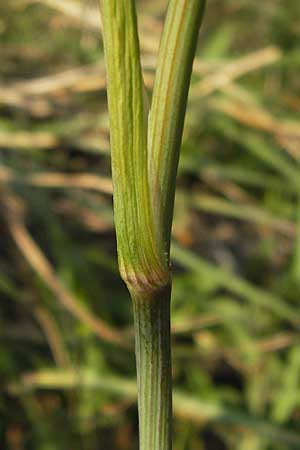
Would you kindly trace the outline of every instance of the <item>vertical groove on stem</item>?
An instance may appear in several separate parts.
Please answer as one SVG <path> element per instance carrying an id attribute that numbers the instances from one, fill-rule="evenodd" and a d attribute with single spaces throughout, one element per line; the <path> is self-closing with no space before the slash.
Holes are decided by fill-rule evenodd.
<path id="1" fill-rule="evenodd" d="M 135 325 L 136 357 L 138 384 L 138 393 L 140 440 L 140 450 L 171 450 L 172 444 L 172 386 L 170 332 L 170 302 L 171 288 L 169 287 L 157 293 L 145 296 L 132 295 Z"/>

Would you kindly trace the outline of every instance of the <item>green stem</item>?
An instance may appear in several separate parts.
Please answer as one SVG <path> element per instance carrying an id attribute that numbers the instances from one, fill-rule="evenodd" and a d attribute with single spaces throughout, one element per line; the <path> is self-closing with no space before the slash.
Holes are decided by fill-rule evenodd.
<path id="1" fill-rule="evenodd" d="M 170 299 L 171 289 L 169 287 L 161 291 L 146 296 L 132 295 L 135 325 L 136 355 L 138 386 L 139 424 L 140 434 L 140 450 L 172 450 L 172 386 L 170 332 Z"/>

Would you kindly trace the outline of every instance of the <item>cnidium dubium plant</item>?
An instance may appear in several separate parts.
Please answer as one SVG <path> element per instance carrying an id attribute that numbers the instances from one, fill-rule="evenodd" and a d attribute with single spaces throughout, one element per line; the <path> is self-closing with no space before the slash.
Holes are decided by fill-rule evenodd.
<path id="1" fill-rule="evenodd" d="M 170 240 L 177 168 L 193 60 L 204 7 L 204 0 L 169 0 L 160 47 L 151 104 L 150 108 L 142 76 L 135 0 L 100 0 L 108 90 L 108 101 L 110 120 L 111 152 L 114 195 L 114 212 L 120 273 L 130 292 L 134 309 L 140 441 L 140 450 L 170 450 L 172 446 L 171 432 L 172 426 L 172 388 L 170 334 L 170 308 L 171 286 L 170 259 Z"/>

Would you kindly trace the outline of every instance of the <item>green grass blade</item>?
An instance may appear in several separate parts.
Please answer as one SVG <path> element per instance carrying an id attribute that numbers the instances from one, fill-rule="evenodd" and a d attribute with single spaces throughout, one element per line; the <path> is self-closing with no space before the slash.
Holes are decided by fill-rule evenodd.
<path id="1" fill-rule="evenodd" d="M 264 436 L 271 442 L 279 442 L 287 445 L 291 448 L 299 448 L 300 442 L 300 434 L 295 431 L 284 428 L 273 424 L 260 417 L 254 417 L 240 411 L 221 404 L 207 400 L 203 400 L 179 391 L 175 389 L 174 394 L 174 410 L 176 415 L 181 416 L 186 419 L 202 423 L 205 421 L 216 421 L 222 423 L 226 423 L 236 426 L 241 426 L 251 430 L 256 434 Z M 135 401 L 136 397 L 136 386 L 134 381 L 106 375 L 100 377 L 96 372 L 78 370 L 76 371 L 47 370 L 43 370 L 26 376 L 20 384 L 10 386 L 10 393 L 18 393 L 33 389 L 62 389 L 66 390 L 79 388 L 83 389 L 102 390 L 113 395 L 117 395 Z"/>
<path id="2" fill-rule="evenodd" d="M 279 317 L 288 320 L 295 325 L 299 323 L 297 310 L 289 305 L 282 299 L 274 294 L 263 290 L 253 285 L 247 281 L 223 268 L 215 266 L 205 261 L 190 251 L 173 244 L 172 247 L 172 258 L 184 267 L 198 274 L 204 278 L 208 278 L 214 281 L 217 286 L 221 286 L 227 289 L 251 303 L 255 304 L 261 307 L 265 308 L 274 313 Z"/>

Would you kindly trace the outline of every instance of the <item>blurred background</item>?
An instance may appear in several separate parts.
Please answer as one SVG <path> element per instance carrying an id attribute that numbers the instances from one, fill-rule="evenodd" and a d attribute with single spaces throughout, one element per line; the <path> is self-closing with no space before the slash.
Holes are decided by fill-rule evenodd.
<path id="1" fill-rule="evenodd" d="M 300 305 L 300 2 L 296 0 L 209 0 L 194 67 L 179 170 L 172 247 L 174 282 L 172 308 L 174 400 L 174 450 L 283 450 L 300 447 L 300 350 L 299 343 Z M 0 450 L 130 450 L 138 448 L 135 370 L 131 305 L 129 296 L 118 275 L 112 211 L 108 123 L 100 16 L 96 0 L 9 0 L 0 4 L 0 232 Z M 145 82 L 151 93 L 166 0 L 138 1 L 140 34 Z"/>

